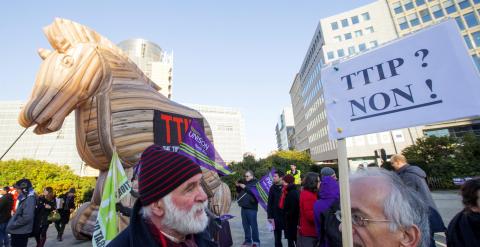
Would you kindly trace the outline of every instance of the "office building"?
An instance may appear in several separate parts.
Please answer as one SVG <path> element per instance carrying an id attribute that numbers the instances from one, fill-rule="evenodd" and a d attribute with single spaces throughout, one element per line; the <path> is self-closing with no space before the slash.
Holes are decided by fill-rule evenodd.
<path id="1" fill-rule="evenodd" d="M 173 52 L 169 53 L 161 49 L 161 47 L 154 43 L 143 39 L 131 39 L 120 42 L 118 45 L 126 54 L 151 80 L 161 88 L 159 92 L 171 100 L 172 94 L 173 59 Z"/>
<path id="2" fill-rule="evenodd" d="M 275 129 L 277 144 L 277 150 L 294 150 L 294 135 L 295 131 L 294 126 L 293 112 L 292 107 L 285 107 L 282 112 L 276 125 Z"/>
<path id="3" fill-rule="evenodd" d="M 243 156 L 245 152 L 246 141 L 245 134 L 245 121 L 240 111 L 236 109 L 225 107 L 200 105 L 196 104 L 186 104 L 187 106 L 200 112 L 207 120 L 211 127 L 213 136 L 215 149 L 226 163 L 239 162 L 243 160 Z"/>
<path id="4" fill-rule="evenodd" d="M 59 165 L 68 165 L 77 175 L 84 176 L 97 176 L 99 171 L 85 165 L 79 156 L 76 148 L 75 127 L 75 119 L 74 114 L 70 114 L 65 120 L 62 127 L 59 131 L 42 135 L 33 134 L 33 128 L 27 130 L 23 136 L 18 141 L 9 151 L 2 160 L 7 160 L 14 159 L 16 160 L 25 158 L 39 160 L 44 160 L 51 163 L 55 163 Z M 18 124 L 18 117 L 23 105 L 20 101 L 4 101 L 0 103 L 0 137 L 0 151 L 2 155 L 21 134 L 24 128 Z"/>

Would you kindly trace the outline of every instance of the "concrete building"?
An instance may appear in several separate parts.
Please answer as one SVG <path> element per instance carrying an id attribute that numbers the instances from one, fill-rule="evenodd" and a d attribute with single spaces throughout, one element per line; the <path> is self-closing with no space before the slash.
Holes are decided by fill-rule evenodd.
<path id="1" fill-rule="evenodd" d="M 295 146 L 294 145 L 294 135 L 295 131 L 294 126 L 293 111 L 291 106 L 284 108 L 280 116 L 275 128 L 276 135 L 277 145 L 278 150 L 293 150 Z"/>
<path id="2" fill-rule="evenodd" d="M 297 150 L 309 152 L 313 160 L 322 163 L 336 162 L 337 156 L 337 143 L 328 139 L 327 124 L 320 71 L 324 64 L 343 59 L 397 38 L 397 34 L 387 4 L 384 0 L 380 0 L 370 4 L 333 16 L 321 19 L 315 32 L 301 67 L 294 79 L 290 92 L 295 122 L 295 141 Z M 412 144 L 415 139 L 423 134 L 417 128 L 412 128 L 347 138 L 347 154 L 351 166 L 355 167 L 359 164 L 374 161 L 374 150 L 384 148 L 389 155 L 400 152 L 404 148 Z"/>
<path id="3" fill-rule="evenodd" d="M 77 175 L 84 176 L 97 176 L 99 171 L 86 166 L 79 156 L 76 148 L 75 127 L 75 123 L 74 114 L 70 114 L 65 120 L 62 127 L 59 131 L 53 133 L 42 135 L 33 134 L 33 128 L 27 130 L 25 133 L 6 155 L 2 160 L 17 159 L 21 159 L 26 158 L 30 159 L 43 160 L 61 165 L 68 165 Z M 23 105 L 20 101 L 4 101 L 0 103 L 0 137 L 0 151 L 2 155 L 21 133 L 25 129 L 18 124 L 18 117 Z"/>
<path id="4" fill-rule="evenodd" d="M 401 0 L 386 0 L 393 20 L 396 31 L 400 37 L 404 36 L 448 18 L 454 18 L 456 21 L 474 62 L 479 69 L 480 67 L 480 0 Z M 440 136 L 449 135 L 458 137 L 470 132 L 480 136 L 480 119 L 464 119 L 464 120 L 445 122 L 437 124 L 427 125 L 423 130 L 426 135 L 433 135 Z"/>
<path id="5" fill-rule="evenodd" d="M 173 58 L 173 52 L 169 53 L 161 49 L 161 47 L 154 43 L 143 39 L 130 39 L 120 42 L 118 45 L 139 68 L 154 82 L 161 88 L 160 93 L 171 99 L 172 95 Z"/>
<path id="6" fill-rule="evenodd" d="M 240 111 L 232 108 L 215 106 L 210 106 L 194 104 L 186 104 L 187 106 L 200 112 L 207 120 L 211 127 L 213 136 L 215 149 L 226 163 L 234 162 L 239 162 L 243 160 L 243 155 L 245 152 L 246 147 L 245 126 L 245 121 Z"/>

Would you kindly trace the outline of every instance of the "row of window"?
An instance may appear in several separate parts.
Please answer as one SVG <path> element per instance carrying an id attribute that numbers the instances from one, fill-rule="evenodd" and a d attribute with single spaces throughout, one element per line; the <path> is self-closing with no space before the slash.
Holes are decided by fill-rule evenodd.
<path id="1" fill-rule="evenodd" d="M 343 40 L 348 40 L 352 39 L 352 34 L 350 31 L 349 33 L 345 33 L 343 36 L 341 35 L 334 36 L 334 39 L 339 42 L 340 42 Z M 360 29 L 353 32 L 355 36 L 355 37 L 359 37 L 363 36 L 363 30 Z M 374 30 L 373 26 L 368 26 L 370 27 L 365 28 L 366 33 L 373 33 L 374 31 Z"/>
<path id="2" fill-rule="evenodd" d="M 348 55 L 352 55 L 356 53 L 357 51 L 355 46 L 351 46 L 347 48 L 348 54 Z M 339 49 L 335 52 L 337 53 L 337 58 L 340 58 L 345 56 L 346 55 L 344 49 L 342 48 L 343 49 Z M 367 49 L 367 47 L 365 43 L 362 43 L 358 45 L 358 53 Z M 335 56 L 334 51 L 330 51 L 328 52 L 327 53 L 327 58 L 330 60 L 335 58 Z M 376 41 L 370 41 L 369 43 L 369 47 L 372 48 L 378 46 L 378 42 Z"/>
<path id="3" fill-rule="evenodd" d="M 358 16 L 356 15 L 349 18 L 347 18 L 340 20 L 341 27 L 348 27 L 351 23 L 351 25 L 358 24 L 360 21 Z M 367 12 L 361 14 L 363 21 L 367 21 L 370 20 L 370 14 Z M 334 22 L 332 22 L 331 25 L 332 30 L 336 30 L 340 27 L 338 22 L 336 21 Z"/>
<path id="4" fill-rule="evenodd" d="M 312 154 L 317 154 L 333 150 L 337 148 L 336 142 L 334 141 L 327 141 L 329 142 L 323 143 L 313 148 L 312 149 Z"/>
<path id="5" fill-rule="evenodd" d="M 406 0 L 402 2 L 404 3 L 398 2 L 392 3 L 392 7 L 395 13 L 395 14 L 399 14 L 403 12 L 414 8 L 412 0 Z M 473 4 L 477 4 L 480 3 L 480 0 L 456 0 L 457 4 L 460 9 L 464 9 L 469 7 Z M 454 0 L 445 0 L 443 3 L 445 9 L 446 9 L 447 13 L 452 13 L 456 11 L 457 11 L 457 7 L 453 1 Z M 416 0 L 416 6 L 420 6 L 425 4 L 425 0 Z M 440 5 L 435 5 L 439 7 L 440 9 Z"/>
<path id="6" fill-rule="evenodd" d="M 424 9 L 419 12 L 420 16 L 419 20 L 417 13 L 413 13 L 405 17 L 401 17 L 397 19 L 400 29 L 403 30 L 407 29 L 407 28 L 416 26 L 420 24 L 420 19 L 424 23 L 428 22 L 432 20 L 430 13 L 428 9 Z M 476 12 L 470 12 L 463 15 L 464 22 L 461 15 L 455 18 L 460 29 L 463 30 L 467 27 L 470 28 L 479 25 L 479 21 L 475 13 Z M 434 5 L 435 9 L 432 7 L 433 14 L 436 19 L 440 18 L 444 16 L 442 9 L 438 9 L 438 5 Z M 465 25 L 464 23 L 465 20 Z"/>
<path id="7" fill-rule="evenodd" d="M 322 87 L 322 83 L 320 79 L 318 79 L 314 87 L 310 92 L 310 93 L 304 100 L 303 104 L 305 109 L 314 98 Z"/>
<path id="8" fill-rule="evenodd" d="M 325 121 L 326 117 L 326 113 L 324 110 L 319 114 L 307 124 L 307 131 L 309 131 L 320 123 L 324 121 Z"/>
<path id="9" fill-rule="evenodd" d="M 301 96 L 304 97 L 314 80 L 320 72 L 322 64 L 321 60 L 316 66 L 314 70 L 310 75 L 306 81 L 307 81 L 305 86 L 303 88 Z"/>

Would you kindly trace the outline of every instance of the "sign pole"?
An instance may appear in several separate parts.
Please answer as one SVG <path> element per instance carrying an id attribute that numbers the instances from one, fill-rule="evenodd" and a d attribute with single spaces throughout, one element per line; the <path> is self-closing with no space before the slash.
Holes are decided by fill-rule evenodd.
<path id="1" fill-rule="evenodd" d="M 342 221 L 341 226 L 343 247 L 353 247 L 352 231 L 351 210 L 350 196 L 349 181 L 349 170 L 347 156 L 346 142 L 345 138 L 340 138 L 342 139 L 338 139 L 337 153 L 338 157 L 338 163 L 340 186 L 340 193 L 341 205 Z"/>

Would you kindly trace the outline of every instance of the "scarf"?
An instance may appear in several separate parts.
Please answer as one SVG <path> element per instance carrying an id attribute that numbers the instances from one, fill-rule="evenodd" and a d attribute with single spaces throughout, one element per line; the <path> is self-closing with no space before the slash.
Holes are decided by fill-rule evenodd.
<path id="1" fill-rule="evenodd" d="M 281 196 L 279 202 L 279 207 L 280 209 L 284 209 L 284 204 L 287 193 L 287 186 L 283 186 Z"/>

